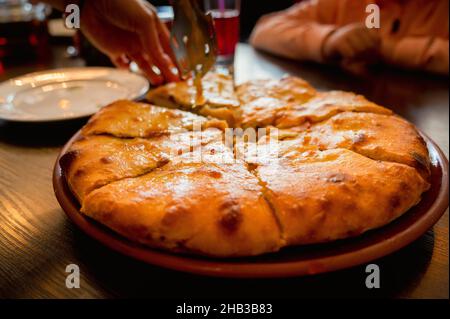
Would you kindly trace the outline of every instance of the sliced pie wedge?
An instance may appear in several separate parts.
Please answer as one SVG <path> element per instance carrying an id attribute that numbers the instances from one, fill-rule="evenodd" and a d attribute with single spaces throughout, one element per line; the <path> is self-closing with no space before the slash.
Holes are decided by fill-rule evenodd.
<path id="1" fill-rule="evenodd" d="M 148 139 L 137 138 L 129 139 L 122 139 L 109 136 L 92 136 L 84 137 L 75 142 L 66 154 L 61 158 L 60 163 L 69 186 L 78 199 L 82 203 L 86 195 L 95 189 L 120 179 L 142 175 L 164 165 L 180 156 L 185 156 L 194 150 L 213 141 L 221 141 L 223 134 L 220 130 L 211 128 L 201 132 L 185 132 Z"/>
<path id="2" fill-rule="evenodd" d="M 227 164 L 222 162 L 223 153 L 231 152 L 224 146 L 217 145 L 208 149 L 210 158 L 202 163 L 185 162 L 171 163 L 140 177 L 121 180 L 98 189 L 88 195 L 81 210 L 85 214 L 132 240 L 148 245 L 178 252 L 189 252 L 218 257 L 249 256 L 278 250 L 283 245 L 277 222 L 262 194 L 262 189 L 255 176 L 248 172 L 243 163 L 233 163 Z M 216 162 L 214 154 L 220 157 Z"/>
<path id="3" fill-rule="evenodd" d="M 169 160 L 168 156 L 153 144 L 144 139 L 128 139 L 126 140 L 108 136 L 90 136 L 81 139 L 74 143 L 66 154 L 61 158 L 60 162 L 69 186 L 78 199 L 82 203 L 86 195 L 95 189 L 114 181 L 127 177 L 141 175 L 167 163 Z"/>
<path id="4" fill-rule="evenodd" d="M 264 79 L 251 81 L 245 83 L 237 86 L 236 91 L 241 104 L 242 114 L 240 125 L 244 128 L 253 127 L 251 128 L 263 127 L 274 124 L 279 112 L 290 108 L 293 105 L 303 104 L 314 96 L 317 92 L 305 81 L 296 77 L 289 76 L 278 80 L 268 80 Z"/>
<path id="5" fill-rule="evenodd" d="M 234 85 L 232 77 L 228 75 L 217 73 L 209 73 L 202 79 L 203 91 L 203 95 L 199 101 L 197 96 L 197 92 L 192 79 L 182 82 L 170 83 L 150 91 L 147 96 L 147 100 L 153 104 L 173 109 L 178 108 L 196 113 L 204 116 L 211 117 L 226 121 L 230 126 L 235 126 L 240 116 L 239 102 L 234 91 Z"/>
<path id="6" fill-rule="evenodd" d="M 103 108 L 95 115 L 91 119 L 82 131 L 83 135 L 94 135 L 105 134 L 120 137 L 130 138 L 131 137 L 153 137 L 192 130 L 197 127 L 198 129 L 212 127 L 225 128 L 227 123 L 217 120 L 209 120 L 203 117 L 191 113 L 178 110 L 173 110 L 155 106 L 148 104 L 132 102 L 123 100 L 115 102 Z"/>
<path id="7" fill-rule="evenodd" d="M 392 114 L 392 111 L 367 100 L 365 97 L 350 92 L 335 91 L 323 92 L 319 93 L 314 97 L 305 103 L 292 105 L 292 107 L 287 108 L 277 114 L 277 118 L 274 125 L 279 128 L 288 128 L 302 125 L 306 122 L 315 123 L 325 120 L 341 112 L 361 112 L 383 114 L 388 115 Z"/>
<path id="8" fill-rule="evenodd" d="M 338 149 L 323 151 L 316 151 L 296 146 L 282 149 L 277 159 L 257 166 L 254 171 L 265 188 L 264 193 L 276 213 L 282 229 L 283 235 L 289 245 L 307 244 L 325 242 L 358 235 L 368 230 L 382 226 L 398 217 L 420 201 L 421 195 L 430 186 L 417 172 L 414 168 L 398 163 L 376 161 L 345 149 Z"/>
<path id="9" fill-rule="evenodd" d="M 344 148 L 349 149 L 373 159 L 400 163 L 415 167 L 426 179 L 430 171 L 430 163 L 428 151 L 425 142 L 413 125 L 397 116 L 368 113 L 360 113 L 344 112 L 333 117 L 326 121 L 314 125 L 307 131 L 301 135 L 302 142 L 298 143 L 304 145 L 308 144 L 315 145 L 322 149 Z"/>

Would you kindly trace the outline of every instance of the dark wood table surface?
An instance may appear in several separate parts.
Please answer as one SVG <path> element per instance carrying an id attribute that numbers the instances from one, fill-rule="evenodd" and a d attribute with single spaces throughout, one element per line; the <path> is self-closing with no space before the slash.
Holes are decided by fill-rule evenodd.
<path id="1" fill-rule="evenodd" d="M 448 211 L 435 226 L 414 243 L 396 253 L 376 261 L 381 271 L 381 289 L 370 290 L 365 287 L 365 265 L 333 273 L 301 278 L 244 280 L 210 278 L 176 272 L 148 265 L 115 253 L 89 238 L 68 220 L 55 198 L 52 186 L 52 168 L 62 145 L 85 123 L 85 119 L 63 123 L 23 125 L 0 121 L 0 298 L 92 298 L 127 297 L 353 297 L 449 298 Z M 449 91 L 447 78 L 383 69 L 370 76 L 351 76 L 332 68 L 310 64 L 300 64 L 264 55 L 243 44 L 238 49 L 235 69 L 237 82 L 258 77 L 279 77 L 286 73 L 302 76 L 320 90 L 336 89 L 349 90 L 363 94 L 373 101 L 392 108 L 398 113 L 414 123 L 439 144 L 448 158 L 449 150 Z M 32 71 L 56 67 L 84 65 L 82 60 L 65 58 L 61 47 L 54 47 L 54 56 L 49 62 L 36 64 L 31 63 L 7 69 L 0 75 L 0 81 Z M 73 263 L 79 265 L 81 273 L 81 289 L 69 289 L 65 287 L 66 266 Z"/>

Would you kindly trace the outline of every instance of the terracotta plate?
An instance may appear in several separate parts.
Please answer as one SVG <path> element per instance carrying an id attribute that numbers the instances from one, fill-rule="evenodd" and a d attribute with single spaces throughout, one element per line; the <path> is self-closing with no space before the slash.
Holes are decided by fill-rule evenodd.
<path id="1" fill-rule="evenodd" d="M 358 237 L 326 244 L 291 247 L 283 249 L 279 252 L 256 257 L 227 259 L 216 259 L 184 255 L 177 255 L 167 252 L 152 249 L 132 242 L 111 231 L 102 225 L 83 215 L 79 211 L 80 206 L 69 190 L 59 164 L 59 157 L 66 152 L 71 144 L 79 136 L 79 132 L 66 144 L 57 160 L 54 168 L 53 183 L 56 196 L 61 206 L 71 220 L 87 234 L 107 246 L 119 252 L 147 263 L 175 270 L 212 276 L 227 277 L 282 277 L 306 275 L 333 271 L 366 263 L 394 252 L 414 241 L 434 225 L 445 212 L 448 205 L 448 160 L 436 144 L 424 135 L 432 161 L 431 189 L 423 195 L 422 201 L 408 212 L 390 224 L 376 230 L 370 231 Z"/>

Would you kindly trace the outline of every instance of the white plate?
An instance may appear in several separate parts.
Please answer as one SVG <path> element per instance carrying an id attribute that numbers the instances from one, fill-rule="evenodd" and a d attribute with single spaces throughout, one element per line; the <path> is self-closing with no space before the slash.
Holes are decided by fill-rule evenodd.
<path id="1" fill-rule="evenodd" d="M 32 73 L 8 80 L 0 84 L 0 119 L 12 121 L 25 122 L 55 121 L 85 117 L 94 114 L 102 107 L 118 99 L 135 99 L 144 95 L 149 88 L 149 83 L 144 77 L 127 71 L 112 68 L 87 67 L 83 68 L 75 68 L 57 69 L 40 72 Z"/>

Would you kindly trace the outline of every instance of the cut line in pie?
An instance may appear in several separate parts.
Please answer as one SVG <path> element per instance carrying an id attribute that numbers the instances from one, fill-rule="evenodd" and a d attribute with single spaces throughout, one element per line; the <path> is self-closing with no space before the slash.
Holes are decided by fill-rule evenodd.
<path id="1" fill-rule="evenodd" d="M 301 78 L 289 77 L 278 80 L 256 80 L 234 87 L 232 78 L 225 75 L 210 74 L 203 79 L 205 97 L 201 105 L 194 105 L 195 88 L 188 82 L 172 83 L 149 92 L 148 99 L 152 104 L 118 101 L 100 110 L 81 131 L 81 136 L 61 159 L 60 163 L 69 186 L 81 205 L 81 212 L 130 240 L 158 249 L 223 258 L 259 255 L 280 250 L 288 246 L 321 243 L 355 236 L 390 223 L 419 202 L 423 193 L 429 189 L 430 159 L 426 145 L 414 126 L 385 108 L 349 92 L 318 92 Z M 259 159 L 239 157 L 240 145 L 227 145 L 226 132 L 227 127 L 279 129 L 277 153 L 269 148 L 263 135 L 257 143 L 263 154 Z"/>

